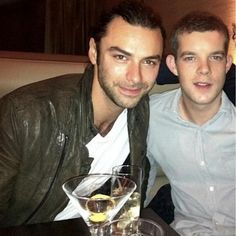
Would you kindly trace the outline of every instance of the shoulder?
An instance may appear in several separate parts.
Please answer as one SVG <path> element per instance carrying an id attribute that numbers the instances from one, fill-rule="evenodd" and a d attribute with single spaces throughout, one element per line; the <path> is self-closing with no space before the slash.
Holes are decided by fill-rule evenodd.
<path id="1" fill-rule="evenodd" d="M 77 84 L 79 81 L 79 75 L 64 75 L 62 76 L 52 78 L 42 81 L 27 85 L 18 89 L 3 97 L 0 101 L 0 112 L 1 120 L 6 120 L 10 119 L 19 124 L 31 124 L 36 123 L 41 121 L 48 122 L 52 120 L 56 122 L 59 120 L 64 120 L 70 113 L 69 109 L 73 109 L 74 105 L 78 99 L 78 91 Z"/>
<path id="2" fill-rule="evenodd" d="M 78 83 L 81 76 L 80 74 L 67 74 L 63 75 L 47 79 L 37 82 L 26 85 L 19 88 L 15 90 L 7 95 L 6 96 L 14 97 L 28 95 L 36 96 L 40 94 L 43 95 L 50 94 L 54 91 L 58 91 L 63 90 L 61 91 L 67 90 L 73 88 L 75 88 L 77 83 Z"/>
<path id="3" fill-rule="evenodd" d="M 223 90 L 222 95 L 222 102 L 221 106 L 220 111 L 225 111 L 226 114 L 230 114 L 231 112 L 235 117 L 236 108 L 235 106 L 226 93 Z"/>
<path id="4" fill-rule="evenodd" d="M 58 99 L 62 100 L 69 96 L 73 96 L 76 92 L 78 83 L 80 79 L 81 75 L 79 74 L 68 74 L 64 75 L 51 78 L 41 81 L 26 85 L 17 89 L 3 97 L 1 103 L 5 103 L 10 102 L 15 104 L 19 109 L 26 106 L 31 104 L 31 105 L 35 106 L 39 103 L 47 101 L 53 101 Z"/>
<path id="5" fill-rule="evenodd" d="M 181 89 L 175 89 L 170 91 L 169 91 L 159 94 L 152 94 L 150 97 L 150 108 L 152 109 L 159 108 L 157 109 L 162 109 L 167 108 L 171 106 L 175 100 L 180 90 Z"/>

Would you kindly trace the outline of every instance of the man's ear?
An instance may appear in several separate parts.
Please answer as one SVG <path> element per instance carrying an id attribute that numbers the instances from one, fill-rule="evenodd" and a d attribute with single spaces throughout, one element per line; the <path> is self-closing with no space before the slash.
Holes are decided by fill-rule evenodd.
<path id="1" fill-rule="evenodd" d="M 90 60 L 93 65 L 95 65 L 97 62 L 97 53 L 96 44 L 94 38 L 90 38 L 89 44 L 89 48 L 88 55 Z"/>
<path id="2" fill-rule="evenodd" d="M 226 74 L 228 72 L 232 64 L 233 60 L 232 56 L 230 55 L 228 55 L 226 59 Z"/>
<path id="3" fill-rule="evenodd" d="M 174 75 L 178 76 L 178 73 L 176 67 L 175 58 L 174 56 L 170 54 L 170 56 L 169 54 L 166 58 L 166 63 L 169 69 Z"/>

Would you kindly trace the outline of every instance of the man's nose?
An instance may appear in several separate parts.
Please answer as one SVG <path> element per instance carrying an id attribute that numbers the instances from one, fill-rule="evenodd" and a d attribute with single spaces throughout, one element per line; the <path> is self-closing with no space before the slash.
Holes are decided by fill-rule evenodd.
<path id="1" fill-rule="evenodd" d="M 206 59 L 201 59 L 199 62 L 198 68 L 198 72 L 203 75 L 208 75 L 210 72 L 210 62 Z"/>
<path id="2" fill-rule="evenodd" d="M 131 63 L 133 64 L 130 64 L 128 69 L 127 78 L 128 80 L 134 82 L 132 83 L 137 83 L 141 81 L 141 77 L 142 78 L 140 65 L 135 63 Z"/>

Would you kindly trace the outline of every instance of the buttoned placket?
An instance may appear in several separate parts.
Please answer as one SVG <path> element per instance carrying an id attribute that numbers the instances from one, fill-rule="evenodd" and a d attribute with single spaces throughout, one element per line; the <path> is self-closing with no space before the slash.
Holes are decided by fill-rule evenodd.
<path id="1" fill-rule="evenodd" d="M 205 132 L 206 132 L 203 127 L 199 127 L 197 130 L 197 137 L 196 148 L 197 146 L 196 153 L 197 161 L 199 164 L 201 171 L 202 175 L 204 178 L 206 190 L 206 194 L 207 198 L 206 200 L 210 211 L 214 212 L 216 207 L 215 189 L 214 180 L 209 170 L 210 167 L 207 164 L 206 156 L 204 155 L 207 155 L 207 151 L 206 151 L 204 146 L 205 142 L 204 137 L 206 138 L 206 136 Z"/>

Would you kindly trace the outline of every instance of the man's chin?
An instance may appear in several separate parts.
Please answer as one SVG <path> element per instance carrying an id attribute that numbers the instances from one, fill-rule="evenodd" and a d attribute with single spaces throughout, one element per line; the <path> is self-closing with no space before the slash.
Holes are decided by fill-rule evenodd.
<path id="1" fill-rule="evenodd" d="M 130 109 L 133 108 L 139 103 L 140 99 L 135 99 L 135 101 L 124 102 L 120 104 L 121 107 Z"/>

